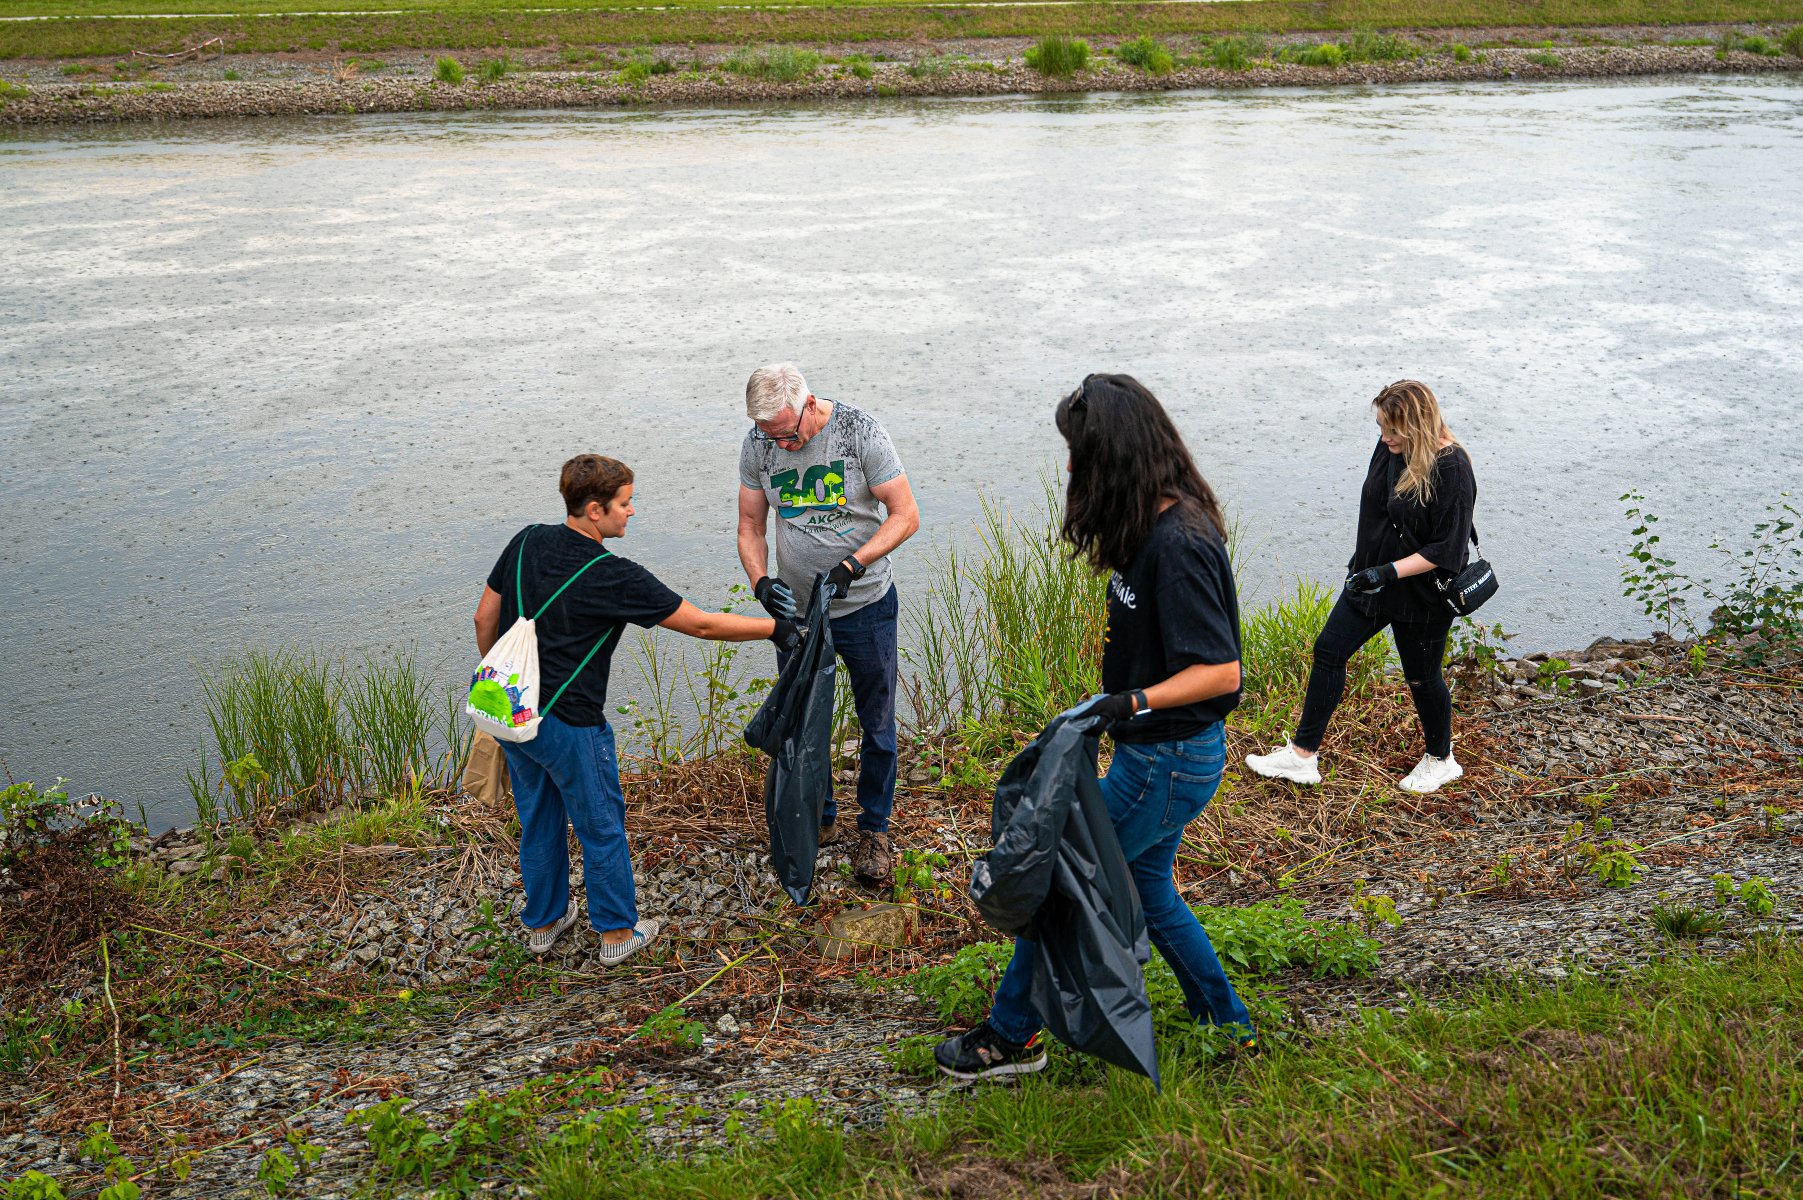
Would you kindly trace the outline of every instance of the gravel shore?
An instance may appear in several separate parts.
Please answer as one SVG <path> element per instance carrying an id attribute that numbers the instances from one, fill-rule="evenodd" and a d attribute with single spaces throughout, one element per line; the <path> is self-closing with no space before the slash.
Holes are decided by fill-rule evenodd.
<path id="1" fill-rule="evenodd" d="M 1803 72 L 1803 57 L 1773 57 L 1737 50 L 1721 55 L 1711 46 L 1629 45 L 1486 49 L 1462 64 L 1448 54 L 1429 53 L 1413 60 L 1324 67 L 1262 65 L 1239 71 L 1190 67 L 1155 76 L 1108 59 L 1070 78 L 1050 78 L 1026 67 L 1019 53 L 1024 44 L 959 43 L 966 49 L 912 50 L 913 58 L 939 56 L 933 71 L 911 71 L 909 62 L 875 62 L 867 80 L 838 65 L 826 65 L 804 80 L 783 84 L 726 72 L 716 59 L 683 48 L 678 57 L 692 65 L 627 84 L 617 69 L 555 69 L 561 62 L 535 63 L 523 55 L 512 72 L 490 82 L 442 83 L 432 77 L 433 56 L 413 54 L 376 63 L 353 57 L 333 60 L 264 58 L 238 65 L 231 59 L 171 65 L 121 81 L 72 83 L 71 64 L 23 63 L 9 64 L 4 74 L 24 90 L 0 100 L 0 125 L 24 126 L 228 117 L 488 110 L 531 110 L 849 100 L 878 97 L 1031 94 L 1614 77 L 1686 74 Z"/>
<path id="2" fill-rule="evenodd" d="M 182 1195 L 256 1196 L 259 1149 L 291 1127 L 327 1148 L 308 1195 L 352 1195 L 368 1160 L 364 1137 L 343 1116 L 385 1094 L 408 1095 L 433 1120 L 448 1120 L 465 1100 L 555 1072 L 600 1064 L 616 1075 L 623 1103 L 658 1097 L 701 1113 L 672 1138 L 717 1140 L 728 1116 L 753 1117 L 764 1103 L 804 1095 L 854 1125 L 933 1103 L 935 1085 L 897 1074 L 883 1052 L 905 1036 L 936 1031 L 932 1010 L 901 985 L 874 990 L 856 978 L 862 968 L 887 976 L 990 933 L 953 913 L 926 920 L 901 958 L 879 952 L 835 964 L 808 935 L 769 872 L 749 809 L 730 799 L 706 805 L 707 816 L 634 840 L 641 909 L 666 921 L 666 948 L 656 962 L 611 971 L 596 957 L 594 936 L 578 928 L 548 958 L 555 984 L 501 1004 L 477 986 L 516 938 L 519 880 L 504 846 L 360 847 L 395 864 L 344 893 L 293 891 L 237 917 L 237 945 L 305 971 L 319 985 L 468 994 L 456 1014 L 405 1020 L 380 1037 L 340 1041 L 273 1039 L 240 1048 L 155 1049 L 128 1091 L 128 1103 L 172 1105 L 198 1146 L 240 1140 L 198 1159 Z M 1720 648 L 1604 639 L 1583 651 L 1505 660 L 1497 673 L 1456 681 L 1458 751 L 1468 777 L 1438 797 L 1385 799 L 1378 813 L 1409 812 L 1398 824 L 1368 826 L 1377 836 L 1347 840 L 1299 881 L 1201 866 L 1179 872 L 1192 904 L 1243 904 L 1293 894 L 1316 916 L 1356 920 L 1348 902 L 1355 884 L 1392 898 L 1401 924 L 1376 927 L 1381 961 L 1367 978 L 1313 980 L 1294 972 L 1256 982 L 1285 1000 L 1299 1029 L 1329 1027 L 1360 1006 L 1404 1007 L 1503 977 L 1548 979 L 1635 966 L 1674 951 L 1648 919 L 1655 906 L 1683 904 L 1718 912 L 1713 875 L 1768 879 L 1778 905 L 1768 918 L 1731 908 L 1720 932 L 1693 944 L 1696 953 L 1725 953 L 1753 934 L 1803 934 L 1803 801 L 1798 794 L 1803 735 L 1803 682 L 1791 671 L 1731 668 Z M 955 798 L 932 787 L 922 765 L 907 762 L 897 808 L 900 845 L 948 855 L 947 881 L 961 887 L 964 857 L 982 848 L 981 796 Z M 81 1093 L 26 1109 L 27 1084 L 0 1086 L 0 1160 L 70 1178 L 83 1173 L 73 1156 Z M 174 831 L 138 847 L 159 868 L 227 904 L 242 881 L 229 861 L 203 868 L 198 838 Z M 1632 884 L 1613 888 L 1571 863 L 1574 821 L 1638 848 Z M 706 1036 L 694 1052 L 644 1049 L 632 1039 L 650 1013 L 679 998 Z M 1232 771 L 1216 808 L 1248 814 L 1280 810 L 1298 790 Z M 853 885 L 841 846 L 824 852 L 818 876 L 822 911 L 854 911 L 873 898 Z M 58 997 L 98 1000 L 97 980 L 70 980 Z M 1376 769 L 1377 791 L 1396 763 L 1347 764 L 1346 771 Z"/>

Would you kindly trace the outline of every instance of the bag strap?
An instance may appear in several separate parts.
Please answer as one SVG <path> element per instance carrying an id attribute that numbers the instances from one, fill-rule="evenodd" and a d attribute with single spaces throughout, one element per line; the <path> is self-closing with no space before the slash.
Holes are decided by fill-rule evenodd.
<path id="1" fill-rule="evenodd" d="M 532 615 L 531 620 L 536 621 L 561 594 L 590 568 L 602 560 L 613 557 L 612 553 L 605 550 L 580 568 L 554 592 Z M 526 541 L 535 526 L 529 526 L 522 536 L 519 553 L 516 559 L 516 610 L 521 617 L 526 613 L 521 576 Z"/>
<path id="2" fill-rule="evenodd" d="M 1410 553 L 1419 553 L 1420 543 L 1411 533 L 1395 520 L 1393 516 L 1388 516 L 1389 522 L 1403 540 L 1406 547 L 1412 547 Z M 1481 558 L 1481 546 L 1475 524 L 1469 530 L 1471 544 L 1478 550 Z"/>
<path id="3" fill-rule="evenodd" d="M 615 625 L 608 630 L 589 652 L 551 698 L 540 710 L 540 715 L 546 715 L 568 687 L 580 674 L 597 652 L 620 630 L 621 626 Z"/>
<path id="4" fill-rule="evenodd" d="M 550 699 L 539 711 L 541 716 L 547 714 L 564 692 L 606 643 L 620 630 L 621 626 L 616 624 L 607 630 Z M 589 569 L 602 560 L 613 557 L 611 552 L 603 551 L 580 568 L 541 605 L 531 618 L 536 621 L 563 592 Z M 516 560 L 516 607 L 523 616 L 525 610 L 520 579 L 520 568 L 524 556 L 525 542 L 533 527 L 528 527 L 526 534 L 522 536 L 519 556 Z"/>
<path id="5" fill-rule="evenodd" d="M 604 551 L 579 569 L 544 602 L 533 616 L 535 622 L 561 594 L 590 568 L 602 560 L 613 557 L 611 552 Z"/>

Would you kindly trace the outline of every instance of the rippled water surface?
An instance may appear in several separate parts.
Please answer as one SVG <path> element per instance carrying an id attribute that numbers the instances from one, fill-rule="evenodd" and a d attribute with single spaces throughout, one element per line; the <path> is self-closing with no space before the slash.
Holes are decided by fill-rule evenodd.
<path id="1" fill-rule="evenodd" d="M 820 394 L 857 400 L 887 422 L 922 502 L 928 547 L 968 531 L 981 492 L 1029 503 L 1059 452 L 1049 408 L 1086 370 L 1131 370 L 1161 394 L 1244 526 L 1247 573 L 1267 591 L 1295 573 L 1337 579 L 1373 430 L 1365 400 L 1405 374 L 1433 382 L 1478 467 L 1480 531 L 1507 584 L 1493 614 L 1527 643 L 1557 648 L 1646 625 L 1619 593 L 1623 490 L 1645 489 L 1681 547 L 1748 524 L 1761 503 L 1803 479 L 1796 429 L 1803 383 L 1803 89 L 1793 80 L 1687 79 L 1671 81 L 971 100 L 674 112 L 358 117 L 12 134 L 0 141 L 0 600 L 0 640 L 12 695 L 0 720 L 0 755 L 15 778 L 60 775 L 176 820 L 200 738 L 192 671 L 251 643 L 285 641 L 353 650 L 412 643 L 447 681 L 468 668 L 469 614 L 491 559 L 521 522 L 558 517 L 555 468 L 571 452 L 611 452 L 638 468 L 640 515 L 622 546 L 700 604 L 718 604 L 736 573 L 731 531 L 743 377 L 760 361 L 795 358 Z M 902 588 L 919 587 L 919 546 L 898 564 Z"/>

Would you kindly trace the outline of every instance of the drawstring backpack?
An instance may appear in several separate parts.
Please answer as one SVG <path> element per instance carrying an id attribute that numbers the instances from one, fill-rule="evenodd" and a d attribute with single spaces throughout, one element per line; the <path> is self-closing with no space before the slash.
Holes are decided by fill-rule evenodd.
<path id="1" fill-rule="evenodd" d="M 477 728 L 502 741 L 521 743 L 535 739 L 539 723 L 603 645 L 619 631 L 619 625 L 610 627 L 541 710 L 534 707 L 539 691 L 538 645 L 535 622 L 563 592 L 594 564 L 613 556 L 606 550 L 579 569 L 527 618 L 520 573 L 530 529 L 521 538 L 516 565 L 516 608 L 520 616 L 486 654 L 473 674 L 465 711 Z"/>

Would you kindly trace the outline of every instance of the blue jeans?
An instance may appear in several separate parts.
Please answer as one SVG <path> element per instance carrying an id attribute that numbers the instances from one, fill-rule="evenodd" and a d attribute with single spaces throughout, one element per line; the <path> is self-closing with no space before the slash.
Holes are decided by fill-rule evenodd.
<path id="1" fill-rule="evenodd" d="M 1181 987 L 1188 1011 L 1200 1022 L 1252 1028 L 1249 1014 L 1227 977 L 1200 922 L 1175 889 L 1172 870 L 1185 827 L 1203 811 L 1219 787 L 1225 764 L 1224 727 L 1218 722 L 1187 740 L 1140 745 L 1116 742 L 1109 772 L 1101 781 L 1102 794 L 1141 901 L 1151 941 L 1170 965 Z M 1024 1044 L 1044 1025 L 1029 998 L 1036 962 L 1036 945 L 1026 938 L 1017 938 L 1012 959 L 998 986 L 987 1022 L 1004 1038 Z"/>
<path id="2" fill-rule="evenodd" d="M 893 807 L 897 772 L 897 735 L 895 708 L 898 662 L 898 594 L 893 586 L 882 598 L 843 617 L 829 619 L 836 653 L 844 664 L 862 734 L 856 798 L 859 806 L 858 828 L 874 832 L 887 832 Z M 837 799 L 830 794 L 822 813 L 823 824 L 830 825 L 837 817 Z M 779 670 L 787 657 L 779 655 Z"/>
<path id="3" fill-rule="evenodd" d="M 632 928 L 638 920 L 636 897 L 624 824 L 624 798 L 619 779 L 614 734 L 609 726 L 572 726 L 551 715 L 543 717 L 533 741 L 503 744 L 521 829 L 520 865 L 526 900 L 521 919 L 528 928 L 543 928 L 562 919 L 569 905 L 569 862 L 566 826 L 575 830 L 582 851 L 584 884 L 591 927 L 600 932 Z"/>

